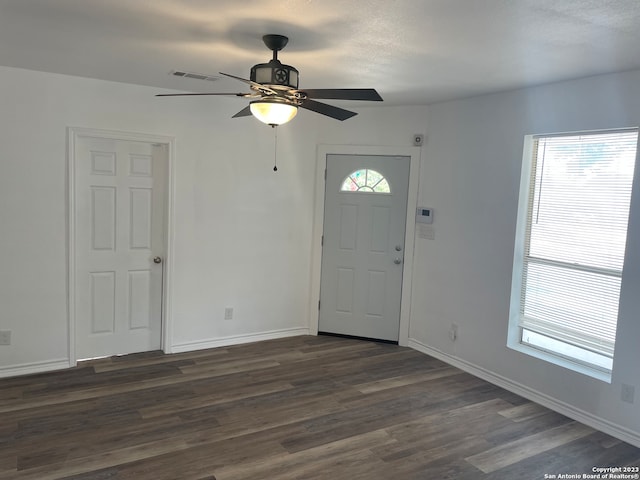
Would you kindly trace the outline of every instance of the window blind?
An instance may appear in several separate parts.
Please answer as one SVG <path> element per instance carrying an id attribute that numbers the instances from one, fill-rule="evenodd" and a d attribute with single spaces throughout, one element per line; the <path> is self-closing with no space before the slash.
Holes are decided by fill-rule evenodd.
<path id="1" fill-rule="evenodd" d="M 637 129 L 564 135 L 534 137 L 531 182 L 529 192 L 520 310 L 520 327 L 565 343 L 609 358 L 613 357 L 622 271 L 624 259 L 629 211 L 638 137 Z"/>

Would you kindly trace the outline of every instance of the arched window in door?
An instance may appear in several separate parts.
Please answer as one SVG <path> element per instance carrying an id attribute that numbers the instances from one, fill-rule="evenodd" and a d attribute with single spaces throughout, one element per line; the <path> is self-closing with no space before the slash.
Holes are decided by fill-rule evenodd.
<path id="1" fill-rule="evenodd" d="M 346 177 L 343 182 L 340 191 L 344 192 L 377 193 L 390 194 L 391 190 L 389 184 L 384 176 L 375 170 L 367 169 L 361 169 L 353 172 Z"/>

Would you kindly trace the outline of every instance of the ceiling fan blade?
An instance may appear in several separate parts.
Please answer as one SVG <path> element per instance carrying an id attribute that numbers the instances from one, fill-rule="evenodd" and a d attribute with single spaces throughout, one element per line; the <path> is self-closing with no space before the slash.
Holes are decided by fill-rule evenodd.
<path id="1" fill-rule="evenodd" d="M 252 115 L 250 108 L 250 106 L 246 106 L 246 107 L 231 117 L 233 118 L 237 118 L 241 117 L 250 116 Z"/>
<path id="2" fill-rule="evenodd" d="M 326 99 L 349 100 L 381 101 L 383 100 L 376 90 L 371 88 L 364 89 L 310 89 L 300 90 L 298 91 L 305 94 L 310 98 Z"/>
<path id="3" fill-rule="evenodd" d="M 315 100 L 305 99 L 300 105 L 300 107 L 313 111 L 320 114 L 325 115 L 338 120 L 343 121 L 356 115 L 357 113 L 337 107 L 323 103 L 314 101 Z"/>
<path id="4" fill-rule="evenodd" d="M 259 83 L 233 75 L 222 72 L 219 72 L 219 74 L 238 80 L 245 83 L 249 85 L 253 88 L 264 93 L 276 95 L 278 92 L 263 85 Z"/>
<path id="5" fill-rule="evenodd" d="M 228 96 L 247 97 L 251 97 L 255 95 L 252 93 L 180 93 L 176 94 L 156 94 L 155 96 L 159 97 L 182 96 Z"/>

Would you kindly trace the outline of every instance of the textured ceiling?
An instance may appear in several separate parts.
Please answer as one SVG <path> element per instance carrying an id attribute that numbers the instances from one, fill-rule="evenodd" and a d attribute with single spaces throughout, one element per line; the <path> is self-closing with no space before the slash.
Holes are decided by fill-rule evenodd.
<path id="1" fill-rule="evenodd" d="M 242 84 L 226 78 L 211 82 L 172 77 L 169 72 L 179 70 L 216 75 L 220 71 L 248 78 L 250 66 L 270 60 L 270 53 L 261 41 L 262 34 L 275 33 L 290 36 L 289 44 L 280 54 L 280 59 L 301 71 L 300 88 L 375 87 L 389 105 L 421 104 L 598 74 L 640 68 L 640 0 L 221 0 L 0 0 L 0 65 L 195 92 L 212 91 L 236 92 L 245 90 Z"/>

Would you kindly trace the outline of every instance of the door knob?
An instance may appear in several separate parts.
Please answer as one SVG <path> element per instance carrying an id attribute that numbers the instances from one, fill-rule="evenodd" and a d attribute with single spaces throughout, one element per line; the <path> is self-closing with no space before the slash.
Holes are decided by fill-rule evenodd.
<path id="1" fill-rule="evenodd" d="M 396 245 L 395 248 L 395 250 L 399 252 L 400 251 L 402 250 L 402 246 L 400 245 Z"/>
<path id="2" fill-rule="evenodd" d="M 157 256 L 153 258 L 153 262 L 156 264 L 160 264 L 162 262 L 162 258 L 159 256 Z"/>
<path id="3" fill-rule="evenodd" d="M 394 264 L 398 265 L 402 263 L 402 260 L 400 258 L 396 258 L 395 260 L 394 258 Z"/>

